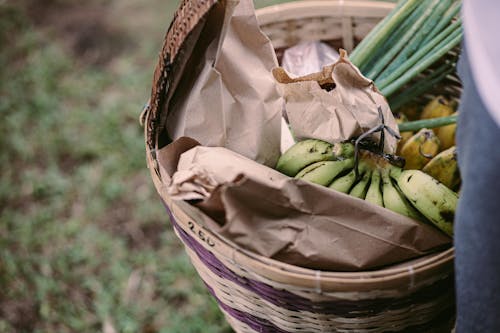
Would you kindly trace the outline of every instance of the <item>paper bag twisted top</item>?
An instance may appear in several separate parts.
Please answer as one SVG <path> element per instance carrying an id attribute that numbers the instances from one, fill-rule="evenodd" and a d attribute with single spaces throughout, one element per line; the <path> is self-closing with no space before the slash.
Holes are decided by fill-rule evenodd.
<path id="1" fill-rule="evenodd" d="M 273 73 L 276 80 L 281 84 L 282 92 L 286 102 L 286 115 L 296 139 L 315 138 L 334 143 L 344 141 L 358 136 L 369 129 L 381 124 L 378 111 L 379 107 L 382 111 L 386 125 L 399 134 L 398 128 L 386 99 L 379 91 L 371 80 L 363 76 L 359 69 L 350 62 L 345 50 L 340 50 L 340 58 L 333 64 L 324 67 L 322 71 L 304 76 L 295 78 L 290 77 L 283 68 L 274 68 Z M 384 149 L 385 153 L 394 153 L 398 142 L 393 136 L 385 135 Z M 378 139 L 379 133 L 373 138 Z"/>

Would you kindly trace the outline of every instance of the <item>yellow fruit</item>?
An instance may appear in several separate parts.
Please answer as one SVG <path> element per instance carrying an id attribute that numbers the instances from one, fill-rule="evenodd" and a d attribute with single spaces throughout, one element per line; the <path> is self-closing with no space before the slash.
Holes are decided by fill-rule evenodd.
<path id="1" fill-rule="evenodd" d="M 455 112 L 458 109 L 459 105 L 459 104 L 458 100 L 454 99 L 453 98 L 450 102 L 449 100 L 449 105 Z"/>
<path id="2" fill-rule="evenodd" d="M 448 100 L 442 96 L 437 96 L 425 105 L 423 109 L 421 114 L 420 119 L 428 119 L 447 116 L 451 115 L 454 112 L 453 108 L 449 104 Z"/>
<path id="3" fill-rule="evenodd" d="M 439 181 L 449 188 L 454 190 L 460 183 L 460 174 L 457 161 L 456 149 L 455 145 L 443 151 L 433 158 L 422 170 L 423 171 Z"/>
<path id="4" fill-rule="evenodd" d="M 427 119 L 443 117 L 450 116 L 454 111 L 454 110 L 448 101 L 442 96 L 437 96 L 428 103 L 423 109 L 421 114 L 420 119 Z M 437 128 L 433 130 L 437 134 L 438 129 Z"/>
<path id="5" fill-rule="evenodd" d="M 414 131 L 411 131 L 407 132 L 400 132 L 401 139 L 398 143 L 396 154 L 400 156 L 401 149 L 406 142 L 414 135 Z M 395 118 L 397 124 L 400 124 L 404 122 L 407 122 L 408 120 L 407 116 L 403 113 L 397 112 L 399 113 L 394 114 L 394 118 Z"/>
<path id="6" fill-rule="evenodd" d="M 413 120 L 418 120 L 420 115 L 420 108 L 418 104 L 416 103 L 407 103 L 401 107 L 396 110 L 398 114 L 399 113 L 402 114 L 408 118 L 406 119 Z"/>
<path id="7" fill-rule="evenodd" d="M 405 169 L 422 169 L 439 151 L 440 144 L 439 139 L 432 130 L 423 128 L 408 140 L 401 149 L 400 155 L 406 159 Z"/>
<path id="8" fill-rule="evenodd" d="M 457 123 L 437 128 L 437 135 L 440 140 L 441 146 L 441 150 L 445 150 L 455 145 L 456 143 L 455 139 L 456 135 L 456 131 L 457 125 L 455 124 Z M 458 113 L 456 112 L 452 115 L 457 115 Z"/>

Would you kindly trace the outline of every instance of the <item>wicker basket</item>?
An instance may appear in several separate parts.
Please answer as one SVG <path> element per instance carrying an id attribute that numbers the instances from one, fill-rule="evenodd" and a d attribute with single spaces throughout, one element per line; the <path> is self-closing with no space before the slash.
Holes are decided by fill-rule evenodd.
<path id="1" fill-rule="evenodd" d="M 189 212 L 187 203 L 173 202 L 165 192 L 160 176 L 155 151 L 165 145 L 160 127 L 162 115 L 166 110 L 184 64 L 182 55 L 190 53 L 189 39 L 196 25 L 217 1 L 213 0 L 186 0 L 180 7 L 167 33 L 166 39 L 155 74 L 151 99 L 142 116 L 145 127 L 146 145 L 148 165 L 155 185 L 167 208 L 174 230 L 184 244 L 192 263 L 236 332 L 309 332 L 450 332 L 455 310 L 453 268 L 454 251 L 450 249 L 415 262 L 388 269 L 354 273 L 317 271 L 290 265 L 260 256 L 243 249 L 205 228 L 202 222 Z M 258 11 L 258 19 L 264 32 L 269 36 L 277 50 L 307 39 L 321 39 L 350 50 L 382 18 L 391 10 L 394 4 L 374 1 L 303 1 L 265 8 Z"/>

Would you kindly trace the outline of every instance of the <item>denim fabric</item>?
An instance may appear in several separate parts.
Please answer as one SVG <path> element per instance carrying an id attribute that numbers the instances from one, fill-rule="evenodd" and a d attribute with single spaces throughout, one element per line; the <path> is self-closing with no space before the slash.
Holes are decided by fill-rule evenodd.
<path id="1" fill-rule="evenodd" d="M 457 333 L 486 333 L 500 332 L 500 129 L 489 114 L 482 102 L 473 79 L 464 46 L 459 64 L 459 72 L 464 88 L 460 105 L 457 133 L 457 144 L 459 163 L 462 176 L 462 187 L 455 220 L 455 237 L 456 259 L 455 263 L 456 275 L 457 315 Z"/>

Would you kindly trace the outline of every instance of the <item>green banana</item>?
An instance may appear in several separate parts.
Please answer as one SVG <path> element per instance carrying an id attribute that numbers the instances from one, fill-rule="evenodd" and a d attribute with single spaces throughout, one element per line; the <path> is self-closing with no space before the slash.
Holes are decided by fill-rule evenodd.
<path id="1" fill-rule="evenodd" d="M 357 198 L 364 199 L 365 199 L 368 188 L 370 181 L 372 172 L 369 168 L 363 175 L 362 177 L 354 187 L 350 190 L 349 195 L 350 195 Z"/>
<path id="2" fill-rule="evenodd" d="M 334 180 L 329 186 L 329 188 L 344 193 L 348 193 L 350 189 L 354 183 L 356 179 L 356 174 L 354 169 L 347 174 Z"/>
<path id="3" fill-rule="evenodd" d="M 460 174 L 457 161 L 456 147 L 454 146 L 450 148 L 443 151 L 437 155 L 430 161 L 428 162 L 422 170 L 423 171 L 439 181 L 449 188 L 454 190 L 460 183 Z"/>
<path id="4" fill-rule="evenodd" d="M 380 170 L 377 168 L 372 171 L 372 172 L 370 185 L 367 191 L 366 195 L 365 200 L 372 203 L 383 207 L 383 196 L 381 190 L 381 177 Z"/>
<path id="5" fill-rule="evenodd" d="M 417 210 L 440 229 L 450 236 L 453 236 L 453 222 L 458 199 L 457 194 L 435 179 L 427 174 L 419 170 L 406 170 L 402 171 L 400 170 L 391 172 L 391 176 L 395 179 L 401 191 Z"/>
<path id="6" fill-rule="evenodd" d="M 301 170 L 307 166 L 320 161 L 331 161 L 344 158 L 348 158 L 354 155 L 354 146 L 349 143 L 345 143 L 331 144 L 322 140 L 312 139 L 307 139 L 297 143 L 288 149 L 279 159 L 276 166 L 277 170 L 291 177 L 294 177 Z"/>
<path id="7" fill-rule="evenodd" d="M 407 200 L 398 189 L 394 185 L 390 176 L 390 168 L 386 168 L 382 170 L 382 187 L 383 201 L 384 207 L 395 212 L 408 217 L 419 220 L 421 220 L 424 218 L 418 212 Z"/>
<path id="8" fill-rule="evenodd" d="M 343 143 L 338 143 L 334 144 L 334 150 L 333 148 L 334 154 L 336 157 L 340 159 L 346 159 L 354 157 L 355 151 L 355 145 L 349 142 L 341 142 Z"/>
<path id="9" fill-rule="evenodd" d="M 335 179 L 334 180 L 329 186 L 329 188 L 333 189 L 340 192 L 345 193 L 347 194 L 352 187 L 356 180 L 356 170 L 352 169 L 350 172 L 342 176 Z M 363 162 L 365 161 L 360 161 L 359 164 L 358 170 L 360 175 L 361 175 L 365 172 L 367 165 Z"/>
<path id="10" fill-rule="evenodd" d="M 353 159 L 344 159 L 346 160 L 328 161 L 324 161 L 316 162 L 306 167 L 299 172 L 294 178 L 301 179 L 320 185 L 327 186 L 340 174 L 346 170 L 352 168 L 354 163 Z"/>
<path id="11" fill-rule="evenodd" d="M 306 139 L 308 140 L 301 141 L 295 144 L 282 154 L 277 163 L 276 168 L 279 171 L 287 175 L 292 177 L 305 167 L 315 162 L 331 160 L 335 160 L 335 156 L 333 154 L 333 145 L 327 142 L 313 139 Z"/>

